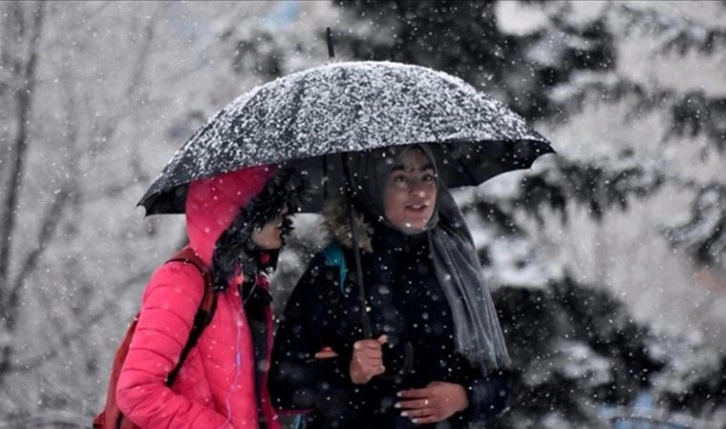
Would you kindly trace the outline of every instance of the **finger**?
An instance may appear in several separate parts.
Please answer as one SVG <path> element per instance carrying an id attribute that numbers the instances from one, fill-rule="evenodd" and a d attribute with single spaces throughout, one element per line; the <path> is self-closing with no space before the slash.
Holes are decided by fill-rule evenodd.
<path id="1" fill-rule="evenodd" d="M 365 358 L 381 360 L 383 356 L 383 354 L 381 350 L 380 349 L 376 350 L 372 349 L 362 349 L 364 350 L 360 350 L 356 351 L 356 354 L 358 354 Z"/>
<path id="2" fill-rule="evenodd" d="M 359 353 L 363 354 L 374 353 L 383 353 L 383 351 L 380 346 L 375 346 L 377 347 L 361 347 L 353 350 L 353 354 Z"/>
<path id="3" fill-rule="evenodd" d="M 381 359 L 364 359 L 359 362 L 361 368 L 363 368 L 371 370 L 376 370 L 380 368 L 384 368 L 384 365 Z"/>
<path id="4" fill-rule="evenodd" d="M 382 345 L 388 342 L 388 336 L 384 334 L 377 338 L 375 341 L 379 343 L 379 345 Z"/>
<path id="5" fill-rule="evenodd" d="M 412 418 L 412 423 L 417 424 L 415 425 L 431 424 L 439 422 L 444 419 L 439 416 L 432 414 L 432 415 L 425 417 Z"/>
<path id="6" fill-rule="evenodd" d="M 432 408 L 425 408 L 419 409 L 408 410 L 401 412 L 401 416 L 408 417 L 412 419 L 430 417 L 434 414 Z"/>
<path id="7" fill-rule="evenodd" d="M 353 361 L 361 365 L 370 366 L 378 366 L 383 365 L 383 361 L 382 357 L 370 357 L 364 354 L 358 354 L 353 357 Z"/>
<path id="8" fill-rule="evenodd" d="M 326 359 L 333 358 L 339 356 L 338 354 L 333 351 L 322 351 L 317 353 L 313 356 L 317 359 Z"/>
<path id="9" fill-rule="evenodd" d="M 398 393 L 398 397 L 403 398 L 424 398 L 428 397 L 430 392 L 425 388 L 423 389 L 412 389 L 400 391 Z"/>
<path id="10" fill-rule="evenodd" d="M 385 368 L 384 366 L 380 366 L 378 367 L 373 367 L 371 373 L 370 378 L 385 373 Z"/>
<path id="11" fill-rule="evenodd" d="M 365 379 L 367 383 L 369 381 L 373 378 L 385 372 L 385 368 L 383 367 L 380 367 L 376 368 L 372 368 L 365 370 L 362 371 L 362 375 Z"/>
<path id="12" fill-rule="evenodd" d="M 370 365 L 366 366 L 362 366 L 361 369 L 364 373 L 371 375 L 369 376 L 377 375 L 383 373 L 386 369 L 384 365 Z"/>
<path id="13" fill-rule="evenodd" d="M 401 401 L 396 403 L 395 407 L 407 410 L 422 409 L 429 408 L 431 404 L 428 399 L 417 399 L 413 400 Z"/>
<path id="14" fill-rule="evenodd" d="M 377 373 L 385 371 L 385 367 L 380 360 L 375 361 L 367 360 L 362 360 L 357 363 L 359 368 L 364 372 L 370 374 Z"/>
<path id="15" fill-rule="evenodd" d="M 381 348 L 381 344 L 375 340 L 361 340 L 354 343 L 354 350 L 366 350 L 370 349 L 375 350 L 380 350 Z"/>
<path id="16" fill-rule="evenodd" d="M 362 367 L 374 367 L 383 366 L 383 361 L 381 357 L 375 358 L 369 357 L 365 355 L 355 356 L 355 361 Z"/>

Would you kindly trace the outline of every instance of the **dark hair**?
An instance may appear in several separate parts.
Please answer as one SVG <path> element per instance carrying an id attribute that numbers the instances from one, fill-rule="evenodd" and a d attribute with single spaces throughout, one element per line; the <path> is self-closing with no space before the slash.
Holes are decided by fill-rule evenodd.
<path id="1" fill-rule="evenodd" d="M 287 206 L 288 211 L 283 220 L 282 232 L 283 246 L 285 237 L 293 230 L 290 216 L 298 210 L 304 200 L 307 187 L 302 175 L 295 167 L 288 167 L 278 171 L 276 175 L 269 179 L 262 191 L 250 200 L 245 206 L 241 207 L 237 214 L 228 228 L 224 230 L 216 242 L 212 259 L 212 272 L 215 291 L 224 291 L 227 287 L 231 277 L 239 267 L 246 276 L 253 276 L 260 268 L 255 245 L 251 238 L 254 228 L 260 228 L 280 215 L 283 207 Z"/>

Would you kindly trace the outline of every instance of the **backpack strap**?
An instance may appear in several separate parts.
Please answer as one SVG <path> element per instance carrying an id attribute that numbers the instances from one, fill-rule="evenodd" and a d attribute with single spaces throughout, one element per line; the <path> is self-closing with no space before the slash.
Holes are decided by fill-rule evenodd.
<path id="1" fill-rule="evenodd" d="M 338 243 L 333 242 L 324 248 L 322 252 L 326 260 L 326 266 L 335 266 L 339 268 L 339 285 L 341 293 L 345 294 L 345 288 L 344 288 L 346 276 L 348 271 L 343 251 L 341 247 Z"/>
<path id="2" fill-rule="evenodd" d="M 204 329 L 210 324 L 216 310 L 217 296 L 214 290 L 211 272 L 209 268 L 190 247 L 186 247 L 166 262 L 182 262 L 190 264 L 197 268 L 204 278 L 205 287 L 203 296 L 199 307 L 195 315 L 192 327 L 187 342 L 182 350 L 178 361 L 176 365 L 166 378 L 164 383 L 168 386 L 172 385 L 189 353 L 195 346 Z"/>
<path id="3" fill-rule="evenodd" d="M 305 416 L 305 414 L 298 414 L 293 421 L 292 428 L 293 429 L 305 429 L 306 425 Z"/>

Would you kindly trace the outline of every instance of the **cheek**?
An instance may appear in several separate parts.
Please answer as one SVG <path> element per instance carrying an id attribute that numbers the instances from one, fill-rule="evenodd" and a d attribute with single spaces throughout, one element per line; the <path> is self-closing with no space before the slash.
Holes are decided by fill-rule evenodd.
<path id="1" fill-rule="evenodd" d="M 279 239 L 282 232 L 278 229 L 273 225 L 274 226 L 268 226 L 265 228 L 266 236 L 270 241 L 275 241 Z"/>
<path id="2" fill-rule="evenodd" d="M 264 230 L 260 230 L 254 229 L 251 235 L 251 240 L 256 244 L 261 244 L 263 240 L 263 236 Z"/>
<path id="3" fill-rule="evenodd" d="M 428 198 L 431 204 L 429 208 L 429 218 L 432 216 L 434 212 L 437 205 L 437 190 L 435 187 L 430 193 L 429 198 Z"/>
<path id="4" fill-rule="evenodd" d="M 426 213 L 427 215 L 427 223 L 430 220 L 434 213 L 435 209 L 433 206 L 431 206 Z"/>
<path id="5" fill-rule="evenodd" d="M 265 245 L 277 243 L 280 239 L 281 234 L 279 230 L 272 225 L 266 225 L 261 231 L 255 230 L 252 235 L 252 239 L 255 244 L 263 246 Z"/>
<path id="6" fill-rule="evenodd" d="M 392 192 L 387 194 L 384 203 L 384 207 L 387 217 L 391 215 L 395 216 L 397 214 L 402 212 L 405 206 L 407 199 L 406 193 L 398 193 Z"/>
<path id="7" fill-rule="evenodd" d="M 431 200 L 432 202 L 436 200 L 437 196 L 437 188 L 433 186 L 425 190 L 426 199 Z"/>

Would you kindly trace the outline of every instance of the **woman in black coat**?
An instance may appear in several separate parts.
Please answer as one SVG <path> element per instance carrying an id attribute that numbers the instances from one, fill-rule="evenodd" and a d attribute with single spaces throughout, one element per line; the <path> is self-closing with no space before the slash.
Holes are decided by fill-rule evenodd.
<path id="1" fill-rule="evenodd" d="M 509 390 L 505 374 L 509 359 L 489 292 L 485 286 L 472 240 L 462 216 L 445 187 L 440 185 L 436 164 L 427 146 L 416 145 L 405 148 L 379 150 L 354 158 L 351 179 L 365 295 L 365 305 L 361 304 L 356 278 L 350 226 L 344 204 L 329 206 L 326 217 L 333 243 L 315 257 L 290 297 L 276 335 L 269 383 L 273 402 L 279 409 L 306 410 L 306 428 L 395 428 L 418 427 L 461 428 L 494 415 L 505 409 Z M 372 339 L 364 335 L 361 311 L 367 311 Z"/>

